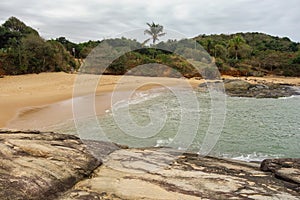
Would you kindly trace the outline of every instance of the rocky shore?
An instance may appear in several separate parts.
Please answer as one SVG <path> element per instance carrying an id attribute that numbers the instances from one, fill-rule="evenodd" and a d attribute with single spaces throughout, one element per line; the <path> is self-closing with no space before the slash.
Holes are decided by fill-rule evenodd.
<path id="1" fill-rule="evenodd" d="M 263 81 L 256 81 L 255 83 L 247 81 L 247 79 L 244 80 L 240 79 L 225 79 L 221 82 L 222 81 L 213 81 L 205 83 L 200 84 L 199 86 L 200 90 L 205 91 L 210 87 L 211 88 L 221 89 L 224 86 L 225 91 L 227 95 L 235 97 L 243 97 L 266 98 L 271 98 L 288 97 L 294 95 L 300 95 L 300 87 L 295 85 L 278 83 L 275 83 Z"/>
<path id="2" fill-rule="evenodd" d="M 71 188 L 76 183 L 84 178 L 88 177 L 94 169 L 100 166 L 101 162 L 92 156 L 78 138 L 74 136 L 50 133 L 9 131 L 0 131 L 0 199 L 4 200 L 7 199 L 54 199 L 59 193 Z"/>
<path id="3" fill-rule="evenodd" d="M 210 157 L 201 157 L 196 154 L 180 152 L 170 149 L 160 148 L 130 149 L 110 143 L 103 142 L 87 141 L 83 144 L 80 139 L 74 136 L 54 133 L 26 132 L 1 130 L 0 135 L 0 199 L 56 199 L 65 200 L 74 199 L 78 200 L 97 199 L 232 199 L 299 199 L 300 193 L 300 159 L 278 159 L 266 160 L 261 163 L 250 163 Z M 92 150 L 93 156 L 88 150 Z"/>

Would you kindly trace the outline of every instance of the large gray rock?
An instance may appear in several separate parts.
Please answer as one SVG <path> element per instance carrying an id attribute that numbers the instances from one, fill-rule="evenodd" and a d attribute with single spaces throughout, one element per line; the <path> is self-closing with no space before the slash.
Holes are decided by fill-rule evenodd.
<path id="1" fill-rule="evenodd" d="M 300 159 L 284 158 L 282 159 L 268 159 L 264 160 L 261 164 L 261 170 L 267 172 L 271 172 L 278 178 L 286 181 L 286 187 L 288 187 L 300 192 Z"/>
<path id="2" fill-rule="evenodd" d="M 25 132 L 9 132 L 0 130 L 0 199 L 6 200 L 25 199 L 54 199 L 67 200 L 114 199 L 216 199 L 299 199 L 299 159 L 286 159 L 266 160 L 261 165 L 257 163 L 248 163 L 209 157 L 200 157 L 196 154 L 185 153 L 169 149 L 156 148 L 140 149 L 119 149 L 124 147 L 105 142 L 85 141 L 89 148 L 81 142 L 77 137 L 53 133 Z M 92 157 L 87 148 L 93 151 Z M 101 163 L 100 159 L 103 160 L 103 165 L 99 167 Z"/>
<path id="3" fill-rule="evenodd" d="M 88 151 L 83 143 L 76 136 L 49 133 L 10 131 L 0 131 L 0 200 L 37 199 L 54 199 L 58 194 L 72 187 L 77 182 L 90 175 L 93 170 L 100 165 L 100 161 L 94 158 Z"/>
<path id="4" fill-rule="evenodd" d="M 294 95 L 300 95 L 300 88 L 292 85 L 269 83 L 263 82 L 265 83 L 250 84 L 249 82 L 239 79 L 226 79 L 222 82 L 218 80 L 200 84 L 199 86 L 200 90 L 205 91 L 208 87 L 220 90 L 220 88 L 224 87 L 226 94 L 230 96 L 239 97 L 245 97 L 266 98 L 271 98 L 286 97 Z"/>
<path id="5" fill-rule="evenodd" d="M 259 199 L 263 200 L 274 199 L 299 199 L 299 193 L 286 187 L 284 181 L 274 178 L 271 173 L 262 172 L 258 163 L 248 163 L 209 157 L 200 157 L 195 154 L 182 153 L 170 150 L 162 149 L 124 149 L 118 150 L 109 155 L 106 162 L 102 166 L 95 170 L 91 178 L 82 181 L 77 184 L 69 191 L 58 199 L 63 200 L 106 199 L 145 199 L 160 200 L 183 199 L 187 200 L 191 199 L 195 200 L 204 199 Z"/>
<path id="6" fill-rule="evenodd" d="M 226 91 L 233 91 L 242 90 L 244 91 L 249 89 L 251 85 L 251 84 L 245 81 L 238 79 L 225 79 L 224 82 L 224 86 Z"/>

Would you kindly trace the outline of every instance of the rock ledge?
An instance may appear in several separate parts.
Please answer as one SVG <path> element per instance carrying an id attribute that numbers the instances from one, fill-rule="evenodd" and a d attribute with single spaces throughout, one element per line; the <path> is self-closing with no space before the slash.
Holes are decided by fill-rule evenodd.
<path id="1" fill-rule="evenodd" d="M 0 200 L 33 199 L 54 199 L 61 192 L 65 191 L 70 188 L 76 183 L 84 178 L 88 177 L 95 168 L 99 166 L 101 162 L 93 157 L 87 150 L 82 142 L 75 136 L 52 133 L 41 133 L 38 131 L 12 131 L 0 130 Z"/>
<path id="2" fill-rule="evenodd" d="M 85 145 L 75 136 L 52 133 L 43 133 L 31 131 L 0 131 L 0 200 L 33 199 L 86 200 L 95 199 L 147 199 L 151 200 L 190 199 L 288 199 L 294 200 L 299 199 L 300 173 L 300 159 L 272 159 L 266 160 L 261 163 L 250 163 L 210 157 L 201 157 L 196 154 L 177 151 L 166 148 L 125 149 L 121 146 L 105 142 L 85 141 Z M 88 148 L 93 151 L 93 156 L 89 153 Z"/>

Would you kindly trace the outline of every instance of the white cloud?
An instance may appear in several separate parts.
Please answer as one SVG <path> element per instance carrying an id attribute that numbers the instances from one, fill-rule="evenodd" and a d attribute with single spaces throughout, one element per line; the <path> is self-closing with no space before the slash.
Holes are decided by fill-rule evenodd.
<path id="1" fill-rule="evenodd" d="M 9 16 L 16 16 L 27 24 L 37 29 L 45 38 L 55 38 L 60 36 L 64 36 L 76 42 L 81 41 L 101 39 L 113 35 L 136 28 L 146 28 L 145 23 L 154 21 L 163 25 L 167 29 L 172 29 L 181 32 L 190 37 L 205 33 L 205 34 L 216 33 L 228 33 L 246 31 L 264 32 L 280 36 L 287 36 L 296 41 L 300 41 L 300 35 L 298 35 L 300 14 L 300 2 L 297 0 L 230 0 L 189 0 L 183 1 L 177 0 L 155 0 L 151 1 L 129 0 L 90 0 L 86 1 L 78 0 L 66 0 L 62 1 L 56 0 L 47 1 L 29 0 L 25 1 L 21 0 L 0 1 L 0 22 L 3 23 Z"/>

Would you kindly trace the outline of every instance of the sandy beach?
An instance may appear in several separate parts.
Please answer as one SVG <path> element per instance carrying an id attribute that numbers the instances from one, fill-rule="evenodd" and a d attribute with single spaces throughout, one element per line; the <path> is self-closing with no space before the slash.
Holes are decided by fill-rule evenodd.
<path id="1" fill-rule="evenodd" d="M 246 77 L 237 77 L 227 76 L 225 75 L 221 77 L 227 79 L 239 79 L 248 81 L 250 83 L 255 84 L 259 82 L 271 83 L 280 84 L 286 84 L 300 86 L 300 78 L 296 77 L 291 77 L 273 76 L 255 77 L 250 77 L 252 76 Z"/>
<path id="2" fill-rule="evenodd" d="M 60 123 L 73 117 L 72 108 L 72 97 L 76 98 L 94 93 L 98 102 L 96 110 L 97 115 L 103 113 L 111 107 L 111 98 L 112 92 L 146 90 L 157 87 L 167 87 L 184 85 L 187 86 L 196 87 L 205 80 L 188 79 L 183 79 L 155 77 L 121 76 L 101 76 L 101 80 L 98 75 L 81 75 L 62 73 L 48 73 L 34 74 L 15 76 L 6 76 L 0 79 L 0 107 L 1 111 L 0 120 L 0 127 L 14 128 L 19 129 L 36 129 L 43 125 L 46 126 L 53 124 Z M 241 79 L 246 79 L 250 82 L 265 81 L 265 82 L 282 83 L 300 85 L 300 78 L 273 77 L 241 77 Z M 236 78 L 226 76 L 223 78 Z M 27 116 L 30 115 L 30 120 L 29 122 Z"/>
<path id="3" fill-rule="evenodd" d="M 180 85 L 187 80 L 181 79 L 153 77 L 149 77 L 117 76 L 102 76 L 100 80 L 98 75 L 83 75 L 83 77 L 77 75 L 60 72 L 61 73 L 48 73 L 34 74 L 15 76 L 6 76 L 0 79 L 0 107 L 1 111 L 0 120 L 0 127 L 16 128 L 33 129 L 39 127 L 41 122 L 46 123 L 60 123 L 65 120 L 73 118 L 71 97 L 88 95 L 95 92 L 101 104 L 97 108 L 97 114 L 104 113 L 106 109 L 109 109 L 111 105 L 111 92 L 122 91 L 145 90 L 156 87 Z M 200 83 L 204 82 L 204 80 L 189 80 L 188 82 L 192 87 L 196 87 Z M 26 115 L 30 115 L 37 120 L 26 121 Z M 75 96 L 72 94 L 75 89 Z M 35 116 L 36 112 L 39 115 Z"/>

